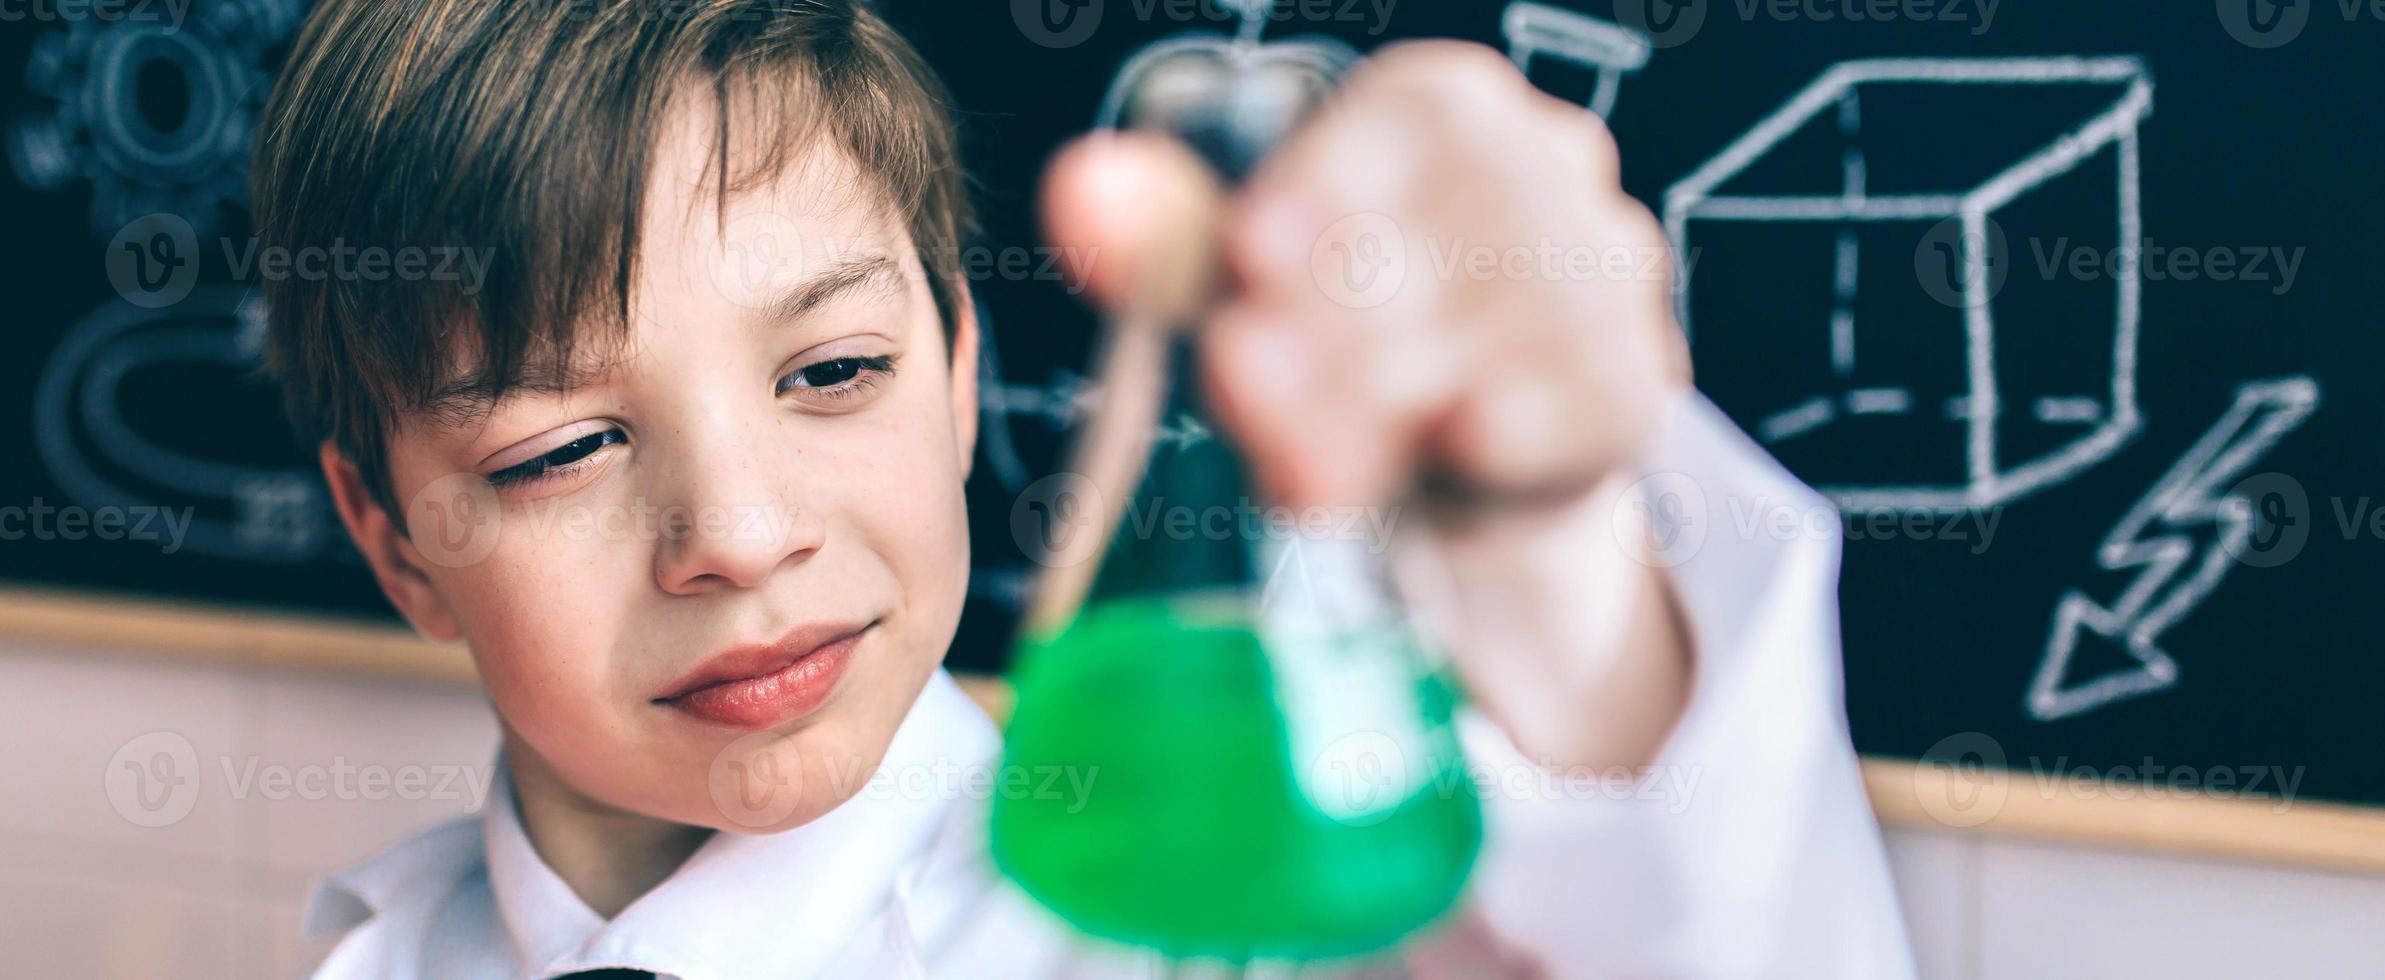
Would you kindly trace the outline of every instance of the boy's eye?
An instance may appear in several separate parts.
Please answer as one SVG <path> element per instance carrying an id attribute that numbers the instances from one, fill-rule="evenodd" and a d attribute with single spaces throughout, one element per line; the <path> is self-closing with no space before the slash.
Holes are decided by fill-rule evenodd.
<path id="1" fill-rule="evenodd" d="M 606 447 L 624 441 L 623 433 L 617 427 L 582 437 L 526 462 L 489 474 L 487 479 L 492 485 L 502 487 L 522 484 L 557 475 Z"/>
<path id="2" fill-rule="evenodd" d="M 870 356 L 866 357 L 842 357 L 823 361 L 800 368 L 782 377 L 777 386 L 778 393 L 782 395 L 797 389 L 813 389 L 815 394 L 849 397 L 873 385 L 876 379 L 890 370 L 895 359 L 890 356 Z"/>

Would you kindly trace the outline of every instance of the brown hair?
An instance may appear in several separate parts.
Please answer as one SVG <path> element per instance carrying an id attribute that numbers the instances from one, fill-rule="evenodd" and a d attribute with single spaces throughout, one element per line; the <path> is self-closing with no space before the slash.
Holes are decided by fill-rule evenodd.
<path id="1" fill-rule="evenodd" d="M 861 0 L 324 0 L 309 17 L 264 116 L 252 174 L 257 231 L 262 249 L 407 248 L 449 255 L 471 248 L 488 264 L 481 283 L 427 277 L 266 277 L 267 369 L 282 382 L 291 425 L 309 446 L 328 438 L 356 467 L 377 503 L 404 526 L 388 477 L 385 440 L 398 414 L 437 411 L 440 392 L 460 383 L 486 399 L 564 368 L 583 320 L 625 333 L 649 155 L 673 88 L 690 79 L 710 82 L 716 103 L 714 165 L 722 195 L 776 175 L 808 141 L 826 134 L 875 185 L 925 255 L 957 249 L 971 222 L 946 93 L 915 51 Z M 926 262 L 933 294 L 948 330 L 967 294 L 951 263 Z M 753 108 L 759 142 L 732 174 L 729 126 L 733 108 Z"/>

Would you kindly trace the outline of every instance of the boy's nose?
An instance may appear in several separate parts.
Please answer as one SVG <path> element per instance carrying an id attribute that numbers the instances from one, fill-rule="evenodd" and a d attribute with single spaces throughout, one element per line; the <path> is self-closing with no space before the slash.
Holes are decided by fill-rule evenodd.
<path id="1" fill-rule="evenodd" d="M 657 551 L 656 568 L 658 586 L 674 595 L 693 595 L 726 588 L 753 588 L 763 583 L 776 569 L 808 559 L 821 546 L 818 523 L 793 507 L 773 501 L 734 505 L 710 505 L 666 509 L 657 525 L 663 538 Z"/>
<path id="2" fill-rule="evenodd" d="M 686 503 L 663 508 L 656 523 L 661 537 L 654 557 L 658 587 L 673 595 L 693 595 L 726 588 L 751 588 L 761 585 L 775 570 L 806 560 L 821 547 L 824 535 L 823 521 L 791 497 L 791 479 L 762 459 L 749 459 L 732 466 L 709 465 L 679 499 Z"/>

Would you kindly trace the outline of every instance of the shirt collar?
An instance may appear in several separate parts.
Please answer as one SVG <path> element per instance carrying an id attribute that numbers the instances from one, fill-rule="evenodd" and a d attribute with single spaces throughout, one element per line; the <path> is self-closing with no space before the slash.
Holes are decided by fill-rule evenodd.
<path id="1" fill-rule="evenodd" d="M 345 933 L 372 918 L 390 913 L 409 900 L 422 901 L 421 896 L 445 896 L 481 859 L 481 836 L 467 819 L 457 819 L 442 824 L 401 843 L 369 861 L 325 879 L 312 891 L 305 914 L 304 931 L 309 939 L 325 939 Z"/>
<path id="2" fill-rule="evenodd" d="M 899 879 L 925 851 L 958 798 L 956 775 L 989 763 L 1000 749 L 993 724 L 942 670 L 937 670 L 899 726 L 872 781 L 844 803 L 808 824 L 773 835 L 717 832 L 668 878 L 608 922 L 587 907 L 534 852 L 513 802 L 510 777 L 502 769 L 483 822 L 490 886 L 518 965 L 535 977 L 606 967 L 631 967 L 669 976 L 802 976 L 816 973 L 898 894 Z"/>

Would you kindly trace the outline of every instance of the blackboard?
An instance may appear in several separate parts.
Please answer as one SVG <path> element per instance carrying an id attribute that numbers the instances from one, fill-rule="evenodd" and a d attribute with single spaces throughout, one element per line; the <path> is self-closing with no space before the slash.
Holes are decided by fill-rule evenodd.
<path id="1" fill-rule="evenodd" d="M 1839 506 L 1789 531 L 1846 537 L 1842 595 L 1850 717 L 1859 748 L 1874 756 L 1979 760 L 2021 771 L 2197 785 L 2259 769 L 2303 798 L 2385 805 L 2385 770 L 2366 754 L 2385 741 L 2377 595 L 2385 549 L 2385 398 L 2370 378 L 2381 356 L 2380 248 L 2385 11 L 2330 2 L 1971 0 L 1575 0 L 1558 8 L 1638 30 L 1638 41 L 1603 30 L 1569 54 L 1564 16 L 1521 24 L 1522 3 L 1296 0 L 1278 5 L 1268 35 L 1328 34 L 1365 50 L 1405 37 L 1462 37 L 1511 49 L 1523 27 L 1533 79 L 1560 96 L 1605 108 L 1623 150 L 1625 187 L 1665 218 L 1689 266 L 1682 298 L 1702 389 Z M 8 121 L 0 265 L 11 301 L 0 362 L 0 506 L 162 508 L 191 516 L 180 539 L 0 541 L 0 580 L 388 619 L 253 366 L 254 318 L 220 243 L 244 241 L 242 143 L 300 4 L 196 0 L 177 40 L 131 37 L 139 24 L 9 22 L 0 36 L 0 112 Z M 1034 248 L 1033 181 L 1050 150 L 1088 125 L 1113 71 L 1137 47 L 1184 30 L 1231 31 L 1224 11 L 1180 0 L 1020 0 L 1004 3 L 883 3 L 954 89 L 991 251 Z M 1026 567 L 1009 512 L 1023 486 L 1053 468 L 1080 406 L 1092 320 L 1058 279 L 1035 263 L 974 283 L 992 326 L 984 434 L 971 488 L 978 569 L 953 665 L 999 668 Z M 197 261 L 189 294 L 160 310 L 131 305 L 115 283 L 157 238 L 188 233 Z M 159 211 L 181 224 L 130 226 Z"/>

